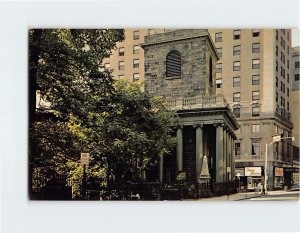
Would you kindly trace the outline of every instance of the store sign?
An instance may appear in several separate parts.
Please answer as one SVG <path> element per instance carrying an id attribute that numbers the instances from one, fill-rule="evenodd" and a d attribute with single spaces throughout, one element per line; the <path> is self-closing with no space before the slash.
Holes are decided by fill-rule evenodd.
<path id="1" fill-rule="evenodd" d="M 279 167 L 275 167 L 275 176 L 283 177 L 283 168 Z"/>
<path id="2" fill-rule="evenodd" d="M 239 176 L 245 176 L 245 169 L 243 168 L 235 168 L 235 174 L 239 174 Z"/>
<path id="3" fill-rule="evenodd" d="M 261 167 L 245 167 L 245 176 L 251 176 L 249 177 L 254 176 L 261 176 Z"/>

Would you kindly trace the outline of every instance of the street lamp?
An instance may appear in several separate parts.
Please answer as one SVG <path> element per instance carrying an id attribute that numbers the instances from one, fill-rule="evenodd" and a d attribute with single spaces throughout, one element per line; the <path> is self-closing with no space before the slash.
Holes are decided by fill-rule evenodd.
<path id="1" fill-rule="evenodd" d="M 263 189 L 264 189 L 263 191 L 266 195 L 267 191 L 267 177 L 268 179 L 267 172 L 267 160 L 268 150 L 268 146 L 272 145 L 273 143 L 281 141 L 283 139 L 287 139 L 291 138 L 292 140 L 293 141 L 294 141 L 294 137 L 281 137 L 281 135 L 276 135 L 272 137 L 273 141 L 270 143 L 268 144 L 267 142 L 266 144 L 265 161 L 265 166 L 264 173 L 265 171 L 264 178 L 264 185 Z"/>

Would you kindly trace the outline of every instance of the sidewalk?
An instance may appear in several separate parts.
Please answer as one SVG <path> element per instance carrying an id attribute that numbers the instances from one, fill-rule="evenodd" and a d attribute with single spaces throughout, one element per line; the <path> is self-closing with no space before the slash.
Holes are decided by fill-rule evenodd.
<path id="1" fill-rule="evenodd" d="M 278 191 L 268 191 L 267 194 L 261 194 L 253 192 L 249 192 L 247 193 L 245 192 L 228 195 L 221 196 L 208 198 L 202 198 L 198 200 L 201 201 L 236 201 L 248 199 L 252 198 L 259 197 L 267 195 L 273 195 L 286 193 L 287 191 L 280 190 Z"/>

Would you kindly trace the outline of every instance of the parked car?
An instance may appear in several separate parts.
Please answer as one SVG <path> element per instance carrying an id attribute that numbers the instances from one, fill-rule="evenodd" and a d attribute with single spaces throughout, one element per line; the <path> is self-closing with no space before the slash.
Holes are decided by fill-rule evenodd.
<path id="1" fill-rule="evenodd" d="M 295 191 L 300 190 L 300 183 L 296 183 L 294 184 L 293 184 L 290 190 L 293 191 Z"/>

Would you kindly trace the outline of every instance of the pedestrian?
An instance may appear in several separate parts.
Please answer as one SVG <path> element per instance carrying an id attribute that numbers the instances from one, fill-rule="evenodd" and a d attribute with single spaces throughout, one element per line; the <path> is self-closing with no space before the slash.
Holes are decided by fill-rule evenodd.
<path id="1" fill-rule="evenodd" d="M 260 181 L 257 185 L 256 190 L 257 193 L 261 194 L 262 192 L 262 185 Z"/>

